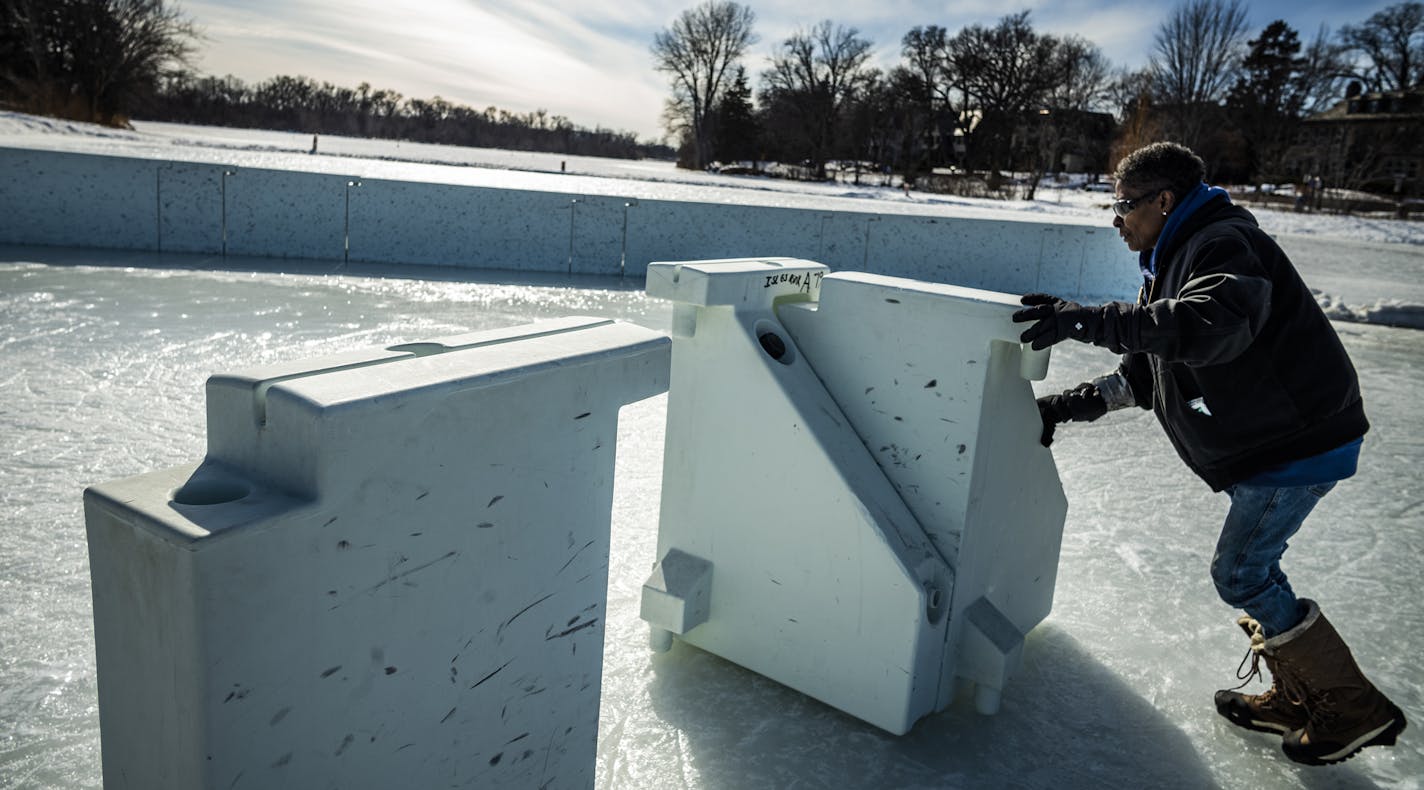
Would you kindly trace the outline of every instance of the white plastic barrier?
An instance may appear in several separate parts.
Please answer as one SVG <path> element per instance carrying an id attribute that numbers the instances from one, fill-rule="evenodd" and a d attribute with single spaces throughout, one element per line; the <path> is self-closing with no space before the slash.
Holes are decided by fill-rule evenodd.
<path id="1" fill-rule="evenodd" d="M 272 170 L 0 147 L 0 243 L 64 245 L 550 272 L 643 276 L 650 261 L 772 254 L 816 259 L 838 270 L 866 271 L 1003 291 L 1042 290 L 1085 301 L 1132 298 L 1140 281 L 1135 261 L 1105 223 L 1029 222 L 657 200 L 376 179 L 311 172 Z"/>
<path id="2" fill-rule="evenodd" d="M 1041 427 L 1029 381 L 1046 373 L 1048 353 L 1022 350 L 1011 316 L 1017 297 L 867 274 L 828 274 L 823 264 L 776 258 L 655 264 L 649 268 L 647 293 L 676 302 L 657 566 L 643 591 L 642 616 L 651 623 L 654 648 L 666 648 L 673 634 L 894 733 L 906 733 L 920 717 L 949 705 L 958 682 L 975 685 L 978 709 L 991 713 L 1021 654 L 1023 636 L 1050 612 L 1066 503 L 1051 455 L 1038 441 Z"/>
<path id="3" fill-rule="evenodd" d="M 1123 248 L 1114 229 L 1059 224 L 901 216 L 880 216 L 867 224 L 866 259 L 855 270 L 1011 293 L 1039 291 L 1077 295 L 1119 296 L 1124 288 L 1133 287 L 1138 277 L 1135 269 L 1121 267 Z"/>
<path id="4" fill-rule="evenodd" d="M 117 249 L 157 249 L 157 162 L 117 157 L 103 157 L 0 147 L 0 241 L 21 244 L 101 246 Z"/>
<path id="5" fill-rule="evenodd" d="M 346 256 L 347 192 L 359 180 L 350 176 L 271 170 L 234 170 L 226 179 L 224 200 L 225 254 L 341 260 Z"/>
<path id="6" fill-rule="evenodd" d="M 625 199 L 373 179 L 362 179 L 350 195 L 350 260 L 463 266 L 491 269 L 613 275 L 620 274 Z"/>
<path id="7" fill-rule="evenodd" d="M 736 258 L 773 248 L 779 257 L 811 258 L 836 270 L 863 271 L 1008 292 L 1049 291 L 1092 301 L 1130 297 L 1139 275 L 1112 228 L 1072 224 L 886 214 L 644 200 L 635 202 L 629 214 L 626 273 L 643 276 L 652 260 Z"/>
<path id="8" fill-rule="evenodd" d="M 236 171 L 225 166 L 177 162 L 161 163 L 157 169 L 158 200 L 158 251 L 209 254 L 224 254 L 225 220 L 225 181 Z"/>
<path id="9" fill-rule="evenodd" d="M 618 407 L 666 389 L 669 343 L 660 333 L 613 321 L 571 318 L 215 376 L 208 383 L 208 455 L 205 462 L 96 486 L 85 493 L 93 593 L 104 777 L 107 788 L 593 787 Z"/>
<path id="10" fill-rule="evenodd" d="M 627 270 L 629 274 L 645 275 L 649 262 L 698 258 L 726 258 L 752 255 L 770 248 L 785 256 L 819 257 L 822 231 L 827 212 L 788 208 L 658 200 L 638 200 L 630 209 L 628 216 Z"/>
<path id="11" fill-rule="evenodd" d="M 478 267 L 495 267 L 500 260 L 506 265 L 498 268 L 564 271 L 568 263 L 569 197 L 547 193 L 531 201 L 529 194 L 459 186 L 366 179 L 351 194 L 351 260 L 375 262 L 402 260 L 412 263 L 439 265 L 467 264 Z"/>

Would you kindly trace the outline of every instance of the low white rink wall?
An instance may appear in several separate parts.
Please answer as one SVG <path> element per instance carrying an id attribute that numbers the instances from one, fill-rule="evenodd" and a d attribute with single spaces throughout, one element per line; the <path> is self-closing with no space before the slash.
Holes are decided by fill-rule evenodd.
<path id="1" fill-rule="evenodd" d="M 667 391 L 670 341 L 658 331 L 608 319 L 569 317 L 214 374 L 207 383 L 208 449 L 203 461 L 92 486 L 85 493 L 104 784 L 110 790 L 233 790 L 237 788 L 594 788 L 618 417 L 621 406 Z"/>
<path id="2" fill-rule="evenodd" d="M 644 277 L 649 262 L 772 255 L 812 259 L 835 270 L 868 272 L 1012 293 L 1040 290 L 1087 300 L 1129 298 L 1138 273 L 1111 228 L 1065 223 L 1030 222 L 655 200 L 377 179 L 307 172 L 0 147 L 0 243 L 54 245 L 176 252 Z"/>

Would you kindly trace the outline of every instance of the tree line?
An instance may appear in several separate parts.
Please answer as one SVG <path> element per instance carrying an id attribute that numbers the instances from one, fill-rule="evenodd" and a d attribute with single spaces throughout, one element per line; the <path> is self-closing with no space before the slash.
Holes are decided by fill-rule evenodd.
<path id="1" fill-rule="evenodd" d="M 625 158 L 671 155 L 666 145 L 639 142 L 636 133 L 578 126 L 562 115 L 552 115 L 544 109 L 519 114 L 491 106 L 481 110 L 434 97 L 429 99 L 405 98 L 399 92 L 375 88 L 364 82 L 353 89 L 300 76 L 279 75 L 249 86 L 231 75 L 220 78 L 181 70 L 163 76 L 137 106 L 146 118 L 176 122 L 406 140 L 443 144 Z"/>
<path id="2" fill-rule="evenodd" d="M 852 160 L 914 176 L 928 171 L 1027 172 L 1041 175 L 1072 162 L 1100 172 L 1123 153 L 1151 140 L 1174 139 L 1199 151 L 1214 169 L 1213 179 L 1285 181 L 1294 176 L 1291 153 L 1303 121 L 1351 94 L 1417 89 L 1424 85 L 1424 2 L 1401 2 L 1333 33 L 1323 27 L 1307 42 L 1284 20 L 1276 20 L 1251 37 L 1244 0 L 1183 0 L 1170 12 L 1153 37 L 1147 65 L 1139 69 L 1115 68 L 1093 42 L 1078 36 L 1059 36 L 1035 30 L 1029 11 L 1009 14 L 990 24 L 972 24 L 954 32 L 937 25 L 914 26 L 899 40 L 900 63 L 885 71 L 871 65 L 872 43 L 854 28 L 823 21 L 780 41 L 754 85 L 745 65 L 748 50 L 757 40 L 753 9 L 731 0 L 704 0 L 654 36 L 651 51 L 656 68 L 668 77 L 671 89 L 663 120 L 679 142 L 679 163 L 690 168 L 750 160 L 802 161 L 811 177 L 825 177 L 827 162 Z"/>
<path id="3" fill-rule="evenodd" d="M 872 65 L 874 44 L 854 28 L 823 21 L 783 39 L 760 74 L 749 73 L 746 52 L 756 40 L 754 11 L 732 0 L 707 0 L 682 12 L 651 44 L 655 68 L 667 75 L 672 89 L 663 117 L 684 167 L 764 160 L 797 163 L 807 177 L 825 177 L 828 162 L 842 161 L 916 178 L 929 173 L 978 172 L 990 189 L 1000 173 L 1105 169 L 1119 154 L 1153 139 L 1175 139 L 1200 151 L 1212 167 L 1214 181 L 1285 181 L 1300 176 L 1303 120 L 1346 97 L 1424 88 L 1424 1 L 1403 1 L 1333 33 L 1323 27 L 1307 42 L 1283 19 L 1254 34 L 1247 28 L 1245 0 L 1181 0 L 1156 31 L 1144 69 L 1115 68 L 1091 40 L 1036 31 L 1028 10 L 953 31 L 934 24 L 914 26 L 899 40 L 900 63 L 884 71 Z M 579 126 L 559 114 L 469 108 L 439 98 L 411 98 L 364 83 L 352 89 L 285 74 L 250 85 L 235 78 L 199 74 L 186 67 L 199 34 L 168 0 L 0 0 L 0 107 L 116 125 L 137 114 L 158 120 L 385 137 L 452 144 L 624 157 L 672 155 L 668 147 L 639 142 L 633 133 Z M 1363 182 L 1382 166 L 1356 143 L 1349 152 L 1321 137 L 1313 162 L 1351 157 L 1349 168 L 1335 162 L 1336 179 Z M 1395 131 L 1394 148 L 1424 139 L 1417 123 Z"/>
<path id="4" fill-rule="evenodd" d="M 665 145 L 639 142 L 634 132 L 585 127 L 543 109 L 519 114 L 494 107 L 475 109 L 440 98 L 410 98 L 363 83 L 354 88 L 283 74 L 250 85 L 234 77 L 204 75 L 187 68 L 199 31 L 168 0 L 0 0 L 0 104 L 22 111 L 118 126 L 135 116 L 164 121 L 376 137 L 448 144 L 631 158 L 672 155 Z"/>

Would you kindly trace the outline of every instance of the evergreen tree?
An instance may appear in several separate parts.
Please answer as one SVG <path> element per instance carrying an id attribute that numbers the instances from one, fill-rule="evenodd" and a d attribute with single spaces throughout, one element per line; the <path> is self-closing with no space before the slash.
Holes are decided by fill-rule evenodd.
<path id="1" fill-rule="evenodd" d="M 1257 38 L 1248 42 L 1249 50 L 1241 64 L 1241 75 L 1232 87 L 1227 99 L 1227 106 L 1249 146 L 1250 170 L 1259 176 L 1278 178 L 1284 176 L 1282 157 L 1297 129 L 1304 100 L 1300 78 L 1307 61 L 1300 56 L 1302 46 L 1296 31 L 1281 19 L 1269 24 Z"/>
<path id="2" fill-rule="evenodd" d="M 655 35 L 652 50 L 656 69 L 670 76 L 673 93 L 665 115 L 670 131 L 686 133 L 693 146 L 694 166 L 700 169 L 712 159 L 713 125 L 717 106 L 728 84 L 732 68 L 756 39 L 753 29 L 755 15 L 750 8 L 728 0 L 705 0 L 699 6 L 683 11 L 671 26 Z"/>
<path id="3" fill-rule="evenodd" d="M 1290 116 L 1298 110 L 1300 98 L 1296 89 L 1296 76 L 1306 63 L 1300 56 L 1302 46 L 1297 33 L 1284 20 L 1276 20 L 1268 25 L 1258 38 L 1248 42 L 1249 52 L 1242 60 L 1242 74 L 1232 88 L 1229 99 L 1233 106 L 1258 106 L 1269 112 Z"/>
<path id="4" fill-rule="evenodd" d="M 760 158 L 760 127 L 752 102 L 752 92 L 744 68 L 738 65 L 735 75 L 717 107 L 715 156 L 723 163 L 738 161 L 756 160 Z"/>

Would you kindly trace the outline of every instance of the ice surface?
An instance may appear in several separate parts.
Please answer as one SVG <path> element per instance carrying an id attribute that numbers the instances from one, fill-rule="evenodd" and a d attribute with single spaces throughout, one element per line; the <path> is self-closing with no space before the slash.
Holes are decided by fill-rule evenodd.
<path id="1" fill-rule="evenodd" d="M 1284 566 L 1298 590 L 1319 600 L 1375 681 L 1415 720 L 1395 749 L 1368 749 L 1343 766 L 1313 770 L 1287 762 L 1270 736 L 1233 730 L 1211 709 L 1211 692 L 1229 684 L 1246 647 L 1229 610 L 1218 602 L 1206 571 L 1225 502 L 1181 466 L 1149 413 L 1135 411 L 1060 429 L 1054 450 L 1070 503 L 1053 614 L 1027 638 L 1023 668 L 1009 684 L 999 715 L 984 719 L 963 703 L 898 739 L 685 644 L 652 655 L 638 611 L 639 589 L 654 560 L 665 397 L 625 407 L 620 430 L 598 768 L 600 788 L 1422 787 L 1424 771 L 1424 603 L 1424 436 L 1417 403 L 1424 377 L 1424 333 L 1376 325 L 1337 323 L 1358 369 L 1371 422 L 1358 475 L 1327 497 L 1288 552 Z M 643 296 L 640 281 L 318 266 L 281 262 L 0 247 L 0 685 L 0 788 L 96 788 L 101 785 L 88 569 L 80 496 L 83 486 L 199 459 L 204 451 L 203 383 L 210 372 L 571 314 L 611 316 L 666 330 L 671 306 Z M 1046 214 L 1106 220 L 1103 195 L 1051 190 L 1046 201 L 1005 207 L 853 185 L 798 185 L 674 172 L 670 165 L 424 146 L 411 159 L 469 158 L 470 168 L 306 155 L 309 136 L 149 124 L 122 133 L 0 113 L 0 144 L 291 167 L 305 161 L 343 172 L 536 188 L 604 190 L 663 198 L 941 213 Z M 1263 225 L 1278 233 L 1311 284 L 1354 309 L 1388 299 L 1424 305 L 1424 223 L 1260 212 Z M 1103 351 L 1067 343 L 1057 349 L 1043 391 L 1071 386 L 1115 364 Z M 366 156 L 394 156 L 391 143 L 357 142 Z M 339 152 L 344 142 L 322 137 L 321 150 Z"/>
<path id="2" fill-rule="evenodd" d="M 619 440 L 598 770 L 599 788 L 845 788 L 1373 786 L 1419 787 L 1424 771 L 1424 738 L 1412 727 L 1396 749 L 1370 749 L 1344 766 L 1310 770 L 1285 761 L 1272 737 L 1232 730 L 1211 709 L 1211 693 L 1229 683 L 1246 646 L 1228 609 L 1217 601 L 1206 570 L 1225 498 L 1211 493 L 1181 466 L 1148 413 L 1117 413 L 1095 424 L 1061 428 L 1055 451 L 1070 502 L 1054 612 L 1027 640 L 1024 665 L 1005 693 L 1000 714 L 984 719 L 963 702 L 898 739 L 680 642 L 669 654 L 651 654 L 638 612 L 639 588 L 654 560 L 665 396 L 624 408 Z M 1 248 L 0 486 L 6 509 L 0 573 L 0 788 L 100 786 L 88 573 L 80 499 L 82 486 L 199 458 L 204 451 L 202 385 L 209 372 L 573 313 L 608 316 L 666 329 L 671 307 L 618 280 L 553 278 L 498 282 L 405 279 L 372 269 L 294 269 L 292 262 L 229 261 L 227 270 L 210 261 L 144 255 Z M 1424 724 L 1424 611 L 1416 592 L 1424 586 L 1424 442 L 1416 395 L 1424 381 L 1424 333 L 1379 326 L 1341 323 L 1339 329 L 1359 369 L 1371 420 L 1359 475 L 1327 497 L 1286 558 L 1296 588 L 1319 599 L 1376 680 L 1407 712 Z M 1114 364 L 1109 354 L 1071 343 L 1056 350 L 1045 389 L 1068 387 Z"/>

